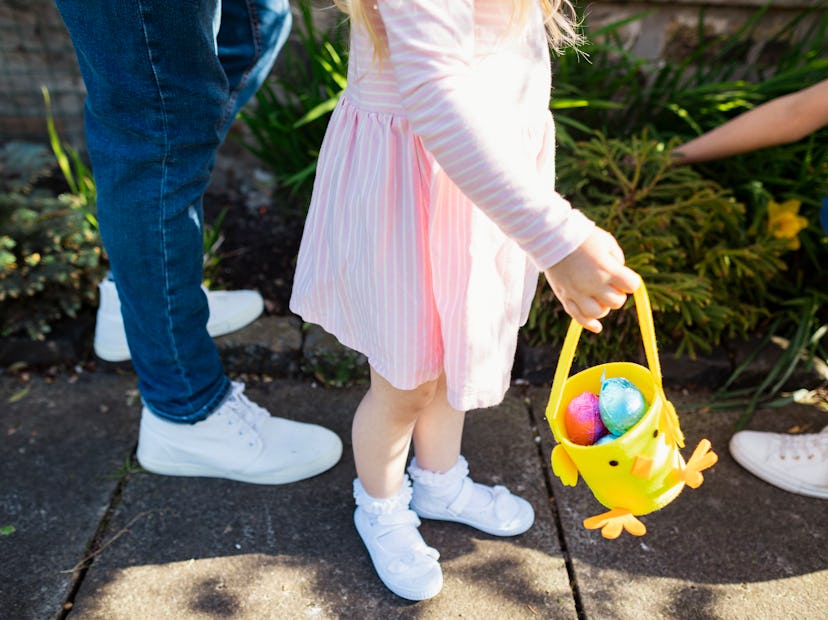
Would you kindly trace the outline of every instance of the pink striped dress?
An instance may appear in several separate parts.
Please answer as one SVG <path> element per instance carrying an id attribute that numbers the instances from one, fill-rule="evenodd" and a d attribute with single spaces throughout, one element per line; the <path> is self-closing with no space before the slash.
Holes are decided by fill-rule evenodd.
<path id="1" fill-rule="evenodd" d="M 290 308 L 305 320 L 320 325 L 347 346 L 365 354 L 374 370 L 399 389 L 411 389 L 446 372 L 449 404 L 461 411 L 498 404 L 508 388 L 519 326 L 525 322 L 537 283 L 538 271 L 563 259 L 585 240 L 595 226 L 554 191 L 554 126 L 548 107 L 550 88 L 549 53 L 540 11 L 536 6 L 520 31 L 513 27 L 511 0 L 378 0 L 377 27 L 387 41 L 388 55 L 379 65 L 374 59 L 370 39 L 361 27 L 352 27 L 348 86 L 332 117 L 320 154 L 315 186 L 298 257 Z"/>

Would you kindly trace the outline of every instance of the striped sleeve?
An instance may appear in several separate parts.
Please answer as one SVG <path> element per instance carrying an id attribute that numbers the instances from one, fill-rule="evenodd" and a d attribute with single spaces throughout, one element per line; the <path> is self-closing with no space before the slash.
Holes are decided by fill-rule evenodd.
<path id="1" fill-rule="evenodd" d="M 538 173 L 537 162 L 525 155 L 517 111 L 505 109 L 487 96 L 487 89 L 497 88 L 473 70 L 475 21 L 473 0 L 379 0 L 377 4 L 385 28 L 390 59 L 406 113 L 413 130 L 453 182 L 529 255 L 538 268 L 544 269 L 557 263 L 578 247 L 592 231 L 594 224 L 552 189 L 553 183 Z"/>

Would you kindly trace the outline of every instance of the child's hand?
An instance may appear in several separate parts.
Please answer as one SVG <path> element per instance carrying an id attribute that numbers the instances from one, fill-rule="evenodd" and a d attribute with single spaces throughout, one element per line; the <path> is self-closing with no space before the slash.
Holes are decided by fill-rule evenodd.
<path id="1" fill-rule="evenodd" d="M 598 334 L 603 328 L 599 320 L 607 315 L 611 309 L 619 309 L 625 304 L 627 294 L 632 294 L 641 284 L 640 276 L 626 266 L 623 252 L 614 237 L 598 227 L 574 252 L 558 263 L 544 271 L 546 278 L 566 312 L 586 329 Z"/>

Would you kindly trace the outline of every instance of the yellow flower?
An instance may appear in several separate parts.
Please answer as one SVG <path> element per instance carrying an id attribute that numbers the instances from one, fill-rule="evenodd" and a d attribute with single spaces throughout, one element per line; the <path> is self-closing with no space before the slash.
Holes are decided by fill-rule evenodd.
<path id="1" fill-rule="evenodd" d="M 797 250 L 800 246 L 800 242 L 798 237 L 798 233 L 808 226 L 808 219 L 798 215 L 801 204 L 799 200 L 792 199 L 779 204 L 771 200 L 768 206 L 768 230 L 775 238 L 782 239 L 789 239 L 788 249 Z"/>

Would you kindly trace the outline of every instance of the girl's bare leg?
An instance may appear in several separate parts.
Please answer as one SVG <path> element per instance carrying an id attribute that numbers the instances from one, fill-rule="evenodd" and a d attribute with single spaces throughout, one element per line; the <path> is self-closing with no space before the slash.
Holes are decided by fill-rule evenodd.
<path id="1" fill-rule="evenodd" d="M 491 487 L 470 480 L 467 461 L 460 456 L 465 414 L 452 408 L 447 400 L 445 375 L 438 379 L 436 392 L 430 405 L 421 412 L 413 430 L 415 460 L 408 470 L 413 482 L 411 508 L 421 517 L 460 522 L 497 536 L 512 536 L 526 531 L 534 522 L 534 510 L 527 501 L 510 493 L 503 486 Z"/>
<path id="2" fill-rule="evenodd" d="M 357 474 L 366 492 L 371 496 L 379 499 L 393 497 L 401 488 L 408 453 L 415 427 L 422 413 L 430 408 L 435 397 L 439 381 L 437 380 L 424 384 L 412 390 L 398 390 L 371 368 L 371 386 L 357 409 L 352 426 L 352 438 Z"/>
<path id="3" fill-rule="evenodd" d="M 418 465 L 424 469 L 435 472 L 446 472 L 454 466 L 460 455 L 465 413 L 452 408 L 447 400 L 445 375 L 443 373 L 437 381 L 436 391 L 430 405 L 420 413 L 413 430 L 414 449 Z"/>
<path id="4" fill-rule="evenodd" d="M 442 589 L 443 579 L 437 550 L 427 546 L 418 529 L 420 522 L 416 514 L 410 509 L 411 487 L 403 484 L 405 467 L 414 428 L 420 415 L 432 403 L 438 381 L 433 381 L 411 390 L 397 390 L 371 368 L 371 387 L 357 409 L 352 428 L 353 447 L 358 479 L 354 481 L 354 496 L 357 508 L 354 513 L 355 526 L 371 557 L 375 570 L 384 584 L 397 595 L 412 600 L 424 600 L 435 596 Z"/>

